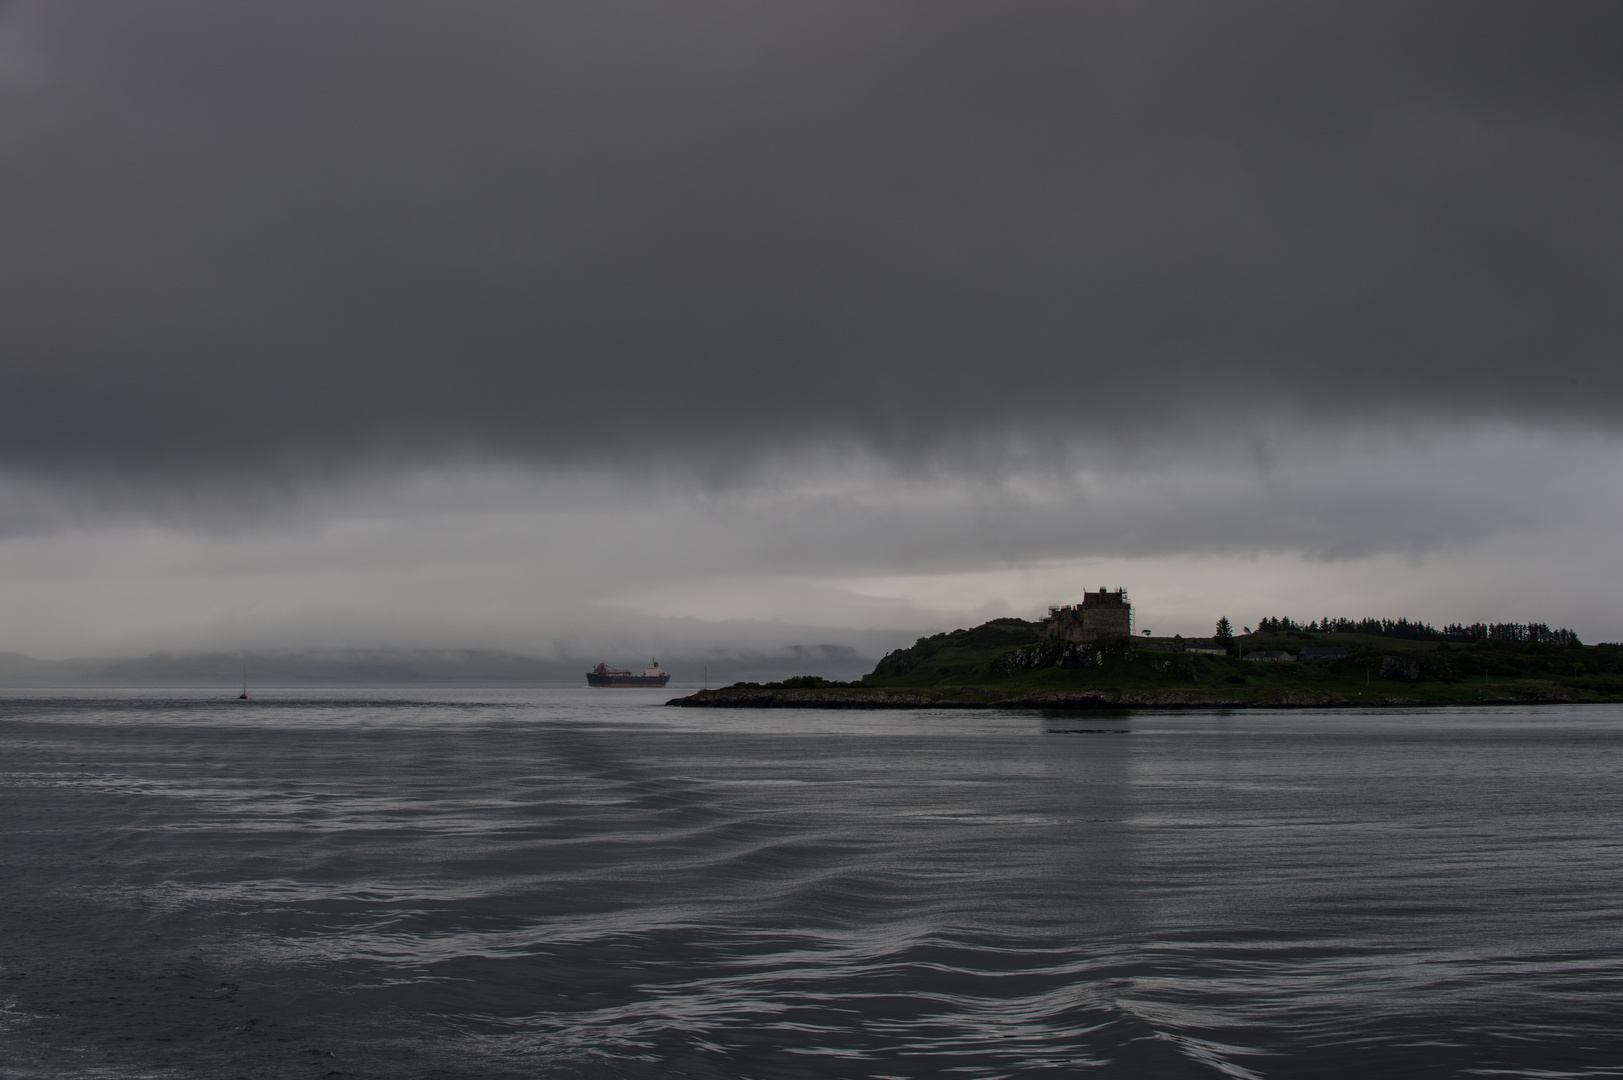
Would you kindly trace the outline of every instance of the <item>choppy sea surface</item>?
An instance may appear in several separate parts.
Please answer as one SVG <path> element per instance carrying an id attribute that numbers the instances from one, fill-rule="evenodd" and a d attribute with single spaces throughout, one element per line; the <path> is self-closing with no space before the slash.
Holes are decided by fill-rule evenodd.
<path id="1" fill-rule="evenodd" d="M 707 711 L 664 707 L 668 692 L 586 691 L 269 691 L 247 702 L 199 693 L 6 694 L 0 707 L 0 1077 L 1118 1077 L 1623 1076 L 1623 711 L 1616 708 L 1052 715 L 946 712 Z"/>

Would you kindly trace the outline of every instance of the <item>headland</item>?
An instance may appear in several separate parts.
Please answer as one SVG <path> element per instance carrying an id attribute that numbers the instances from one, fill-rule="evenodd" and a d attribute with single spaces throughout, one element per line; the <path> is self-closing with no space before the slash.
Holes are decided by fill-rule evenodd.
<path id="1" fill-rule="evenodd" d="M 1334 629 L 1306 629 L 1288 620 L 1264 620 L 1259 632 L 1202 639 L 1134 637 L 1116 631 L 1083 636 L 1076 609 L 1054 609 L 1047 620 L 998 619 L 971 629 L 933 635 L 885 656 L 868 675 L 855 682 L 834 682 L 810 675 L 772 683 L 740 683 L 675 699 L 669 704 L 689 707 L 893 709 L 898 708 L 1018 709 L 1023 710 L 1332 708 L 1623 702 L 1623 644 L 1582 645 L 1570 632 L 1538 628 L 1449 628 L 1460 641 L 1422 624 L 1337 621 Z"/>

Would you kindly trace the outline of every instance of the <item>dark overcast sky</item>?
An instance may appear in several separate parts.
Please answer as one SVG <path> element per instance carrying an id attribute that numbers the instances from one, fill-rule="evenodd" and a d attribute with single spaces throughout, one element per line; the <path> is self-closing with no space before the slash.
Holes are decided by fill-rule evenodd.
<path id="1" fill-rule="evenodd" d="M 0 400 L 0 460 L 27 471 L 248 472 L 473 450 L 540 459 L 745 453 L 847 437 L 899 455 L 980 434 L 1087 435 L 1179 426 L 1480 419 L 1617 427 L 1623 318 L 1623 8 L 1615 3 L 606 3 L 52 3 L 8 5 L 0 65 L 0 337 L 8 384 Z"/>
<path id="2" fill-rule="evenodd" d="M 1033 614 L 1087 585 L 1127 583 L 1157 626 L 1197 634 L 1220 612 L 1564 621 L 1591 637 L 1623 634 L 1623 592 L 1609 538 L 1623 531 L 1623 4 L 1556 0 L 1533 3 L 627 2 L 0 2 L 0 650 L 471 643 L 575 655 L 585 640 L 635 656 L 693 641 L 806 643 L 874 641 L 998 614 Z M 648 620 L 697 618 L 711 629 L 672 639 Z"/>

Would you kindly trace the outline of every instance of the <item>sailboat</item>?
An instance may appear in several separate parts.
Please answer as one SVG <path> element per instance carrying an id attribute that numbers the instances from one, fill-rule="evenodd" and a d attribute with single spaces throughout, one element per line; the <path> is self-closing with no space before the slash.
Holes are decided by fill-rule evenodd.
<path id="1" fill-rule="evenodd" d="M 246 666 L 244 663 L 243 668 L 243 687 L 242 692 L 239 696 L 239 700 L 247 700 L 248 698 L 246 675 Z"/>

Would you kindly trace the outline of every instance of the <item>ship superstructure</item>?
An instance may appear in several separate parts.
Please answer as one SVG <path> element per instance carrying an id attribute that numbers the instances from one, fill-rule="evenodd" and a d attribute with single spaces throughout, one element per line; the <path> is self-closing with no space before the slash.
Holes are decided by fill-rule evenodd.
<path id="1" fill-rule="evenodd" d="M 639 675 L 627 670 L 610 667 L 602 662 L 586 673 L 589 687 L 664 687 L 667 683 L 671 675 L 660 667 L 656 658 L 651 661 L 651 665 Z"/>

